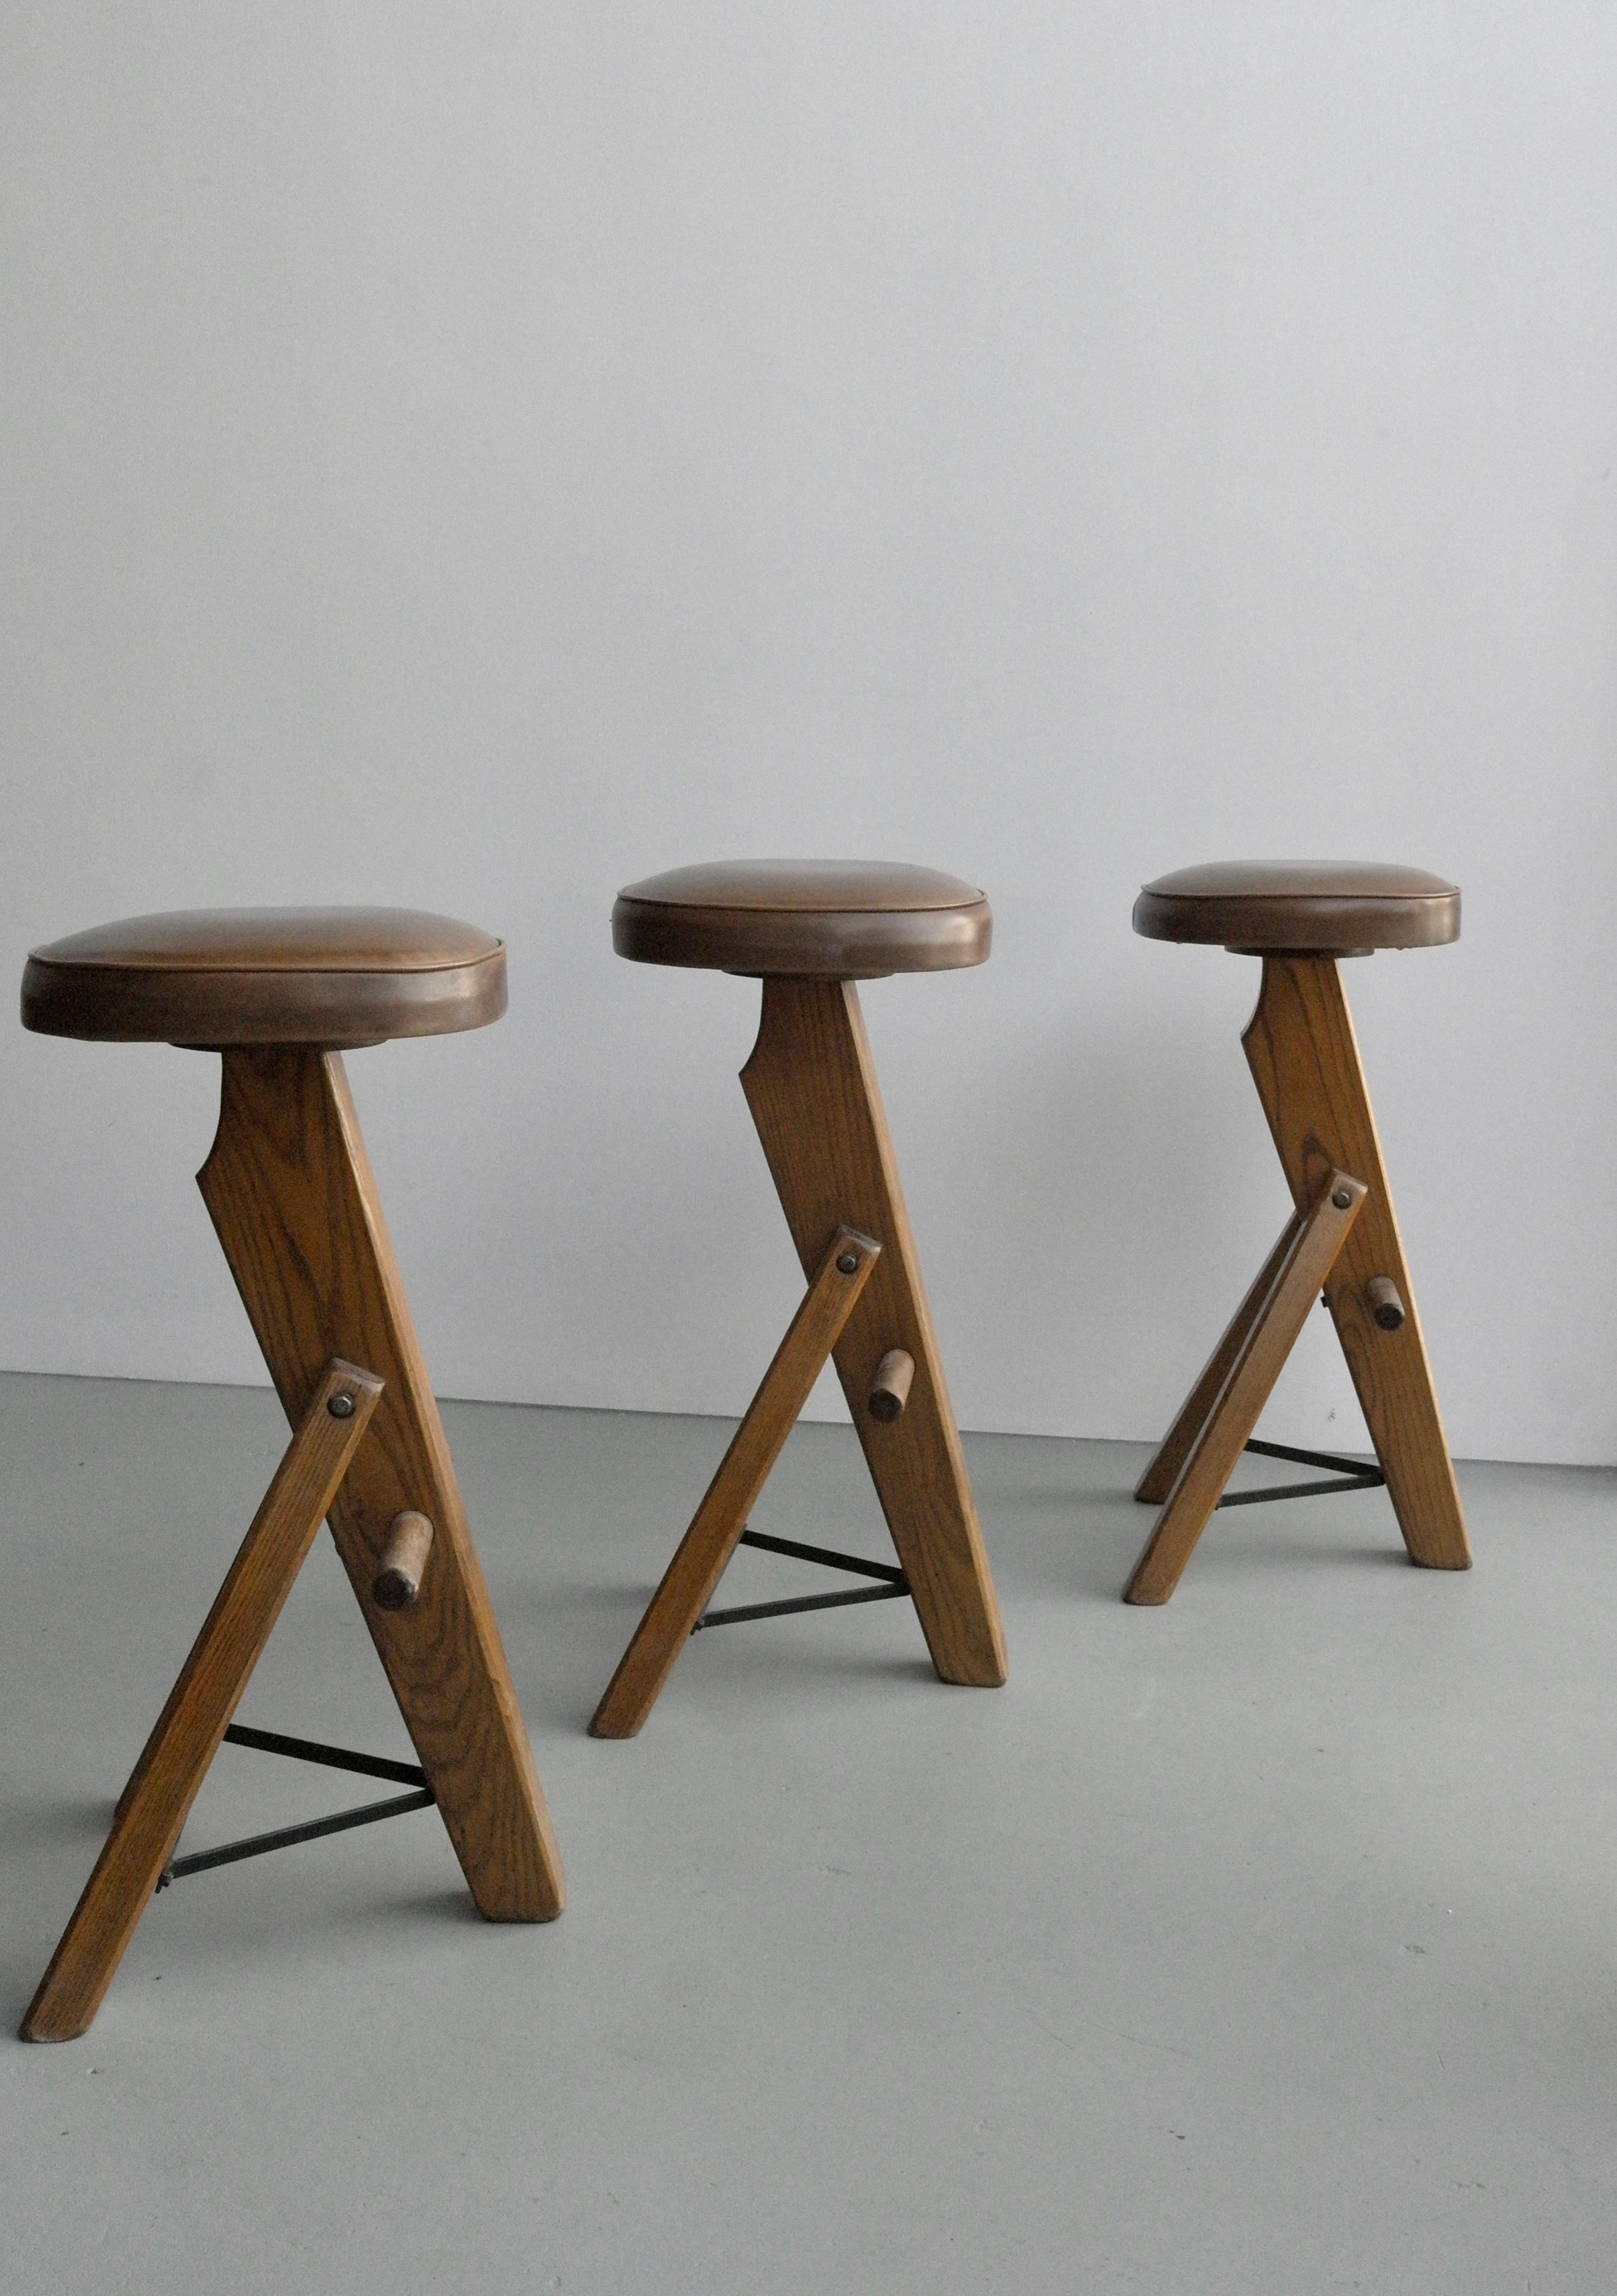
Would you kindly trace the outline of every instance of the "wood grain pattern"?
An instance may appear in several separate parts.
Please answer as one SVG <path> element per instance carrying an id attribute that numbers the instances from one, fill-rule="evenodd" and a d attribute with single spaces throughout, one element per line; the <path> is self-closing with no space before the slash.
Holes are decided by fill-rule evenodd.
<path id="1" fill-rule="evenodd" d="M 1265 1269 L 1268 1286 L 1244 1332 L 1203 1424 L 1186 1456 L 1123 1597 L 1133 1604 L 1161 1604 L 1170 1598 L 1329 1272 L 1337 1262 L 1367 1199 L 1363 1183 L 1338 1170 L 1326 1175 L 1316 1201 L 1289 1225 Z"/>
<path id="2" fill-rule="evenodd" d="M 882 1249 L 870 1238 L 843 1226 L 832 1236 L 802 1302 L 596 1710 L 589 1728 L 596 1737 L 620 1739 L 638 1734 L 735 1550 L 747 1520 L 830 1352 L 871 1277 Z"/>
<path id="3" fill-rule="evenodd" d="M 334 1539 L 480 1911 L 489 1919 L 538 1921 L 554 1918 L 564 1903 L 562 1868 L 517 1699 L 339 1054 L 305 1048 L 239 1048 L 225 1054 L 220 1130 L 198 1182 L 284 1407 L 296 1422 L 330 1355 L 352 1356 L 373 1367 L 387 1385 L 370 1431 L 329 1512 Z M 431 1563 L 416 1603 L 392 1614 L 378 1608 L 371 1593 L 391 1524 L 403 1510 L 419 1510 L 435 1526 Z"/>
<path id="4" fill-rule="evenodd" d="M 332 1360 L 313 1388 L 300 1424 L 125 1791 L 110 1834 L 21 2025 L 22 2038 L 37 2041 L 67 2040 L 87 2030 L 180 1837 L 187 1815 L 298 1573 L 382 1395 L 382 1381 L 349 1363 Z M 340 1395 L 352 1399 L 352 1415 L 334 1418 L 327 1405 Z"/>
<path id="5" fill-rule="evenodd" d="M 1330 957 L 1266 955 L 1259 1002 L 1242 1042 L 1297 1205 L 1311 1202 L 1326 1173 L 1336 1167 L 1358 1175 L 1368 1186 L 1367 1204 L 1325 1291 L 1410 1558 L 1429 1568 L 1465 1569 L 1473 1558 L 1355 1033 L 1338 967 Z M 1391 1281 L 1405 1308 L 1405 1321 L 1396 1332 L 1378 1328 L 1367 1293 L 1378 1275 Z"/>
<path id="6" fill-rule="evenodd" d="M 1271 1291 L 1277 1274 L 1290 1250 L 1302 1215 L 1297 1213 L 1288 1224 L 1197 1379 L 1168 1433 L 1133 1491 L 1135 1500 L 1161 1506 L 1166 1501 Z"/>
<path id="7" fill-rule="evenodd" d="M 882 1258 L 833 1353 L 836 1368 L 938 1674 L 951 1684 L 997 1687 L 1006 1679 L 1005 1648 L 997 1603 L 930 1312 L 856 987 L 852 982 L 773 978 L 765 980 L 759 1037 L 742 1076 L 743 1086 L 805 1272 L 817 1267 L 836 1228 L 846 1221 L 882 1242 Z M 893 1348 L 911 1355 L 916 1368 L 903 1414 L 890 1423 L 873 1417 L 866 1406 L 879 1363 Z"/>

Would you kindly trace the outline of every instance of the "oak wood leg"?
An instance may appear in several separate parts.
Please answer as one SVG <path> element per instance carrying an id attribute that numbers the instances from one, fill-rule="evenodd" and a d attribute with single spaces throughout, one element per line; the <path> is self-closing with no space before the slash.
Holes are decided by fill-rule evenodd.
<path id="1" fill-rule="evenodd" d="M 931 1316 L 856 988 L 848 982 L 775 977 L 765 980 L 759 1035 L 741 1079 L 805 1272 L 817 1265 L 835 1228 L 845 1220 L 882 1242 L 882 1256 L 833 1354 L 836 1367 L 938 1675 L 949 1683 L 996 1687 L 1006 1679 L 1006 1657 L 998 1607 Z M 914 1359 L 913 1382 L 901 1417 L 885 1423 L 871 1414 L 869 1401 L 879 1363 L 894 1349 Z"/>
<path id="2" fill-rule="evenodd" d="M 1330 1270 L 1338 1259 L 1367 1198 L 1363 1182 L 1334 1170 L 1304 1216 L 1291 1222 L 1268 1265 L 1273 1274 L 1199 1434 L 1191 1447 L 1125 1592 L 1125 1600 L 1135 1604 L 1163 1604 L 1173 1593 Z"/>
<path id="3" fill-rule="evenodd" d="M 1197 1379 L 1183 1406 L 1137 1483 L 1133 1495 L 1137 1501 L 1161 1505 L 1166 1501 L 1268 1298 L 1303 1217 L 1298 1212 L 1288 1224 Z"/>
<path id="4" fill-rule="evenodd" d="M 371 1432 L 329 1511 L 335 1542 L 480 1912 L 491 1920 L 554 1919 L 564 1903 L 563 1875 L 526 1731 L 339 1054 L 308 1047 L 227 1050 L 219 1131 L 198 1182 L 284 1407 L 296 1420 L 330 1354 L 351 1355 L 374 1367 L 387 1385 Z M 436 1534 L 417 1602 L 391 1612 L 377 1604 L 372 1590 L 394 1518 L 410 1509 L 428 1516 Z"/>
<path id="5" fill-rule="evenodd" d="M 349 1363 L 332 1360 L 316 1384 L 286 1452 L 125 1791 L 106 1841 L 21 2025 L 22 2038 L 41 2041 L 75 2038 L 88 2028 L 179 1839 L 189 1810 L 293 1583 L 382 1394 L 382 1382 Z M 351 1406 L 347 1416 L 334 1416 L 327 1406 L 341 1397 Z"/>
<path id="6" fill-rule="evenodd" d="M 822 1368 L 870 1279 L 883 1247 L 844 1226 L 830 1240 L 803 1300 L 596 1710 L 589 1728 L 597 1738 L 626 1738 L 638 1734 L 734 1554 L 748 1518 Z"/>
<path id="7" fill-rule="evenodd" d="M 1242 1041 L 1293 1195 L 1300 1205 L 1312 1200 L 1326 1172 L 1336 1166 L 1359 1175 L 1369 1191 L 1364 1210 L 1325 1291 L 1410 1559 L 1432 1568 L 1466 1569 L 1472 1561 L 1461 1505 L 1353 1025 L 1337 963 L 1328 956 L 1266 956 L 1259 1002 Z M 1406 1307 L 1403 1327 L 1390 1332 L 1377 1325 L 1367 1287 L 1377 1275 L 1391 1278 Z"/>

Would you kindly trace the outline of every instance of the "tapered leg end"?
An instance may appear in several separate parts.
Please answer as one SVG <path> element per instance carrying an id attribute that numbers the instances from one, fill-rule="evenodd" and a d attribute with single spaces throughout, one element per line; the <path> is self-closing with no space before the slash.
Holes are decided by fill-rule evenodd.
<path id="1" fill-rule="evenodd" d="M 48 1976 L 30 2004 L 19 2029 L 19 2039 L 30 2043 L 59 2043 L 81 2038 L 89 2029 L 100 2003 L 100 1995 L 88 2004 L 53 1994 Z"/>
<path id="2" fill-rule="evenodd" d="M 1008 1665 L 1002 1654 L 997 1659 L 960 1669 L 936 1668 L 940 1680 L 953 1686 L 990 1689 L 1003 1688 L 1008 1681 Z"/>
<path id="3" fill-rule="evenodd" d="M 1166 1604 L 1176 1589 L 1180 1573 L 1165 1578 L 1161 1574 L 1150 1572 L 1143 1562 L 1137 1570 L 1125 1588 L 1121 1598 L 1126 1604 L 1137 1607 L 1160 1607 Z"/>
<path id="4" fill-rule="evenodd" d="M 521 1900 L 491 1906 L 480 1905 L 478 1910 L 484 1919 L 493 1922 L 533 1925 L 555 1921 L 566 1908 L 565 1878 L 558 1872 Z"/>

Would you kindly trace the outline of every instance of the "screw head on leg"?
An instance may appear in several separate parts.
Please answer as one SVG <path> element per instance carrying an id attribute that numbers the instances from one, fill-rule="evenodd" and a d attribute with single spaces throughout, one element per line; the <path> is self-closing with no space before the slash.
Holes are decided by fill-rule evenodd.
<path id="1" fill-rule="evenodd" d="M 348 1391 L 338 1391 L 329 1398 L 327 1406 L 330 1415 L 340 1420 L 345 1420 L 354 1415 L 356 1406 L 354 1396 Z"/>
<path id="2" fill-rule="evenodd" d="M 859 1255 L 852 1251 L 845 1251 L 837 1258 L 836 1266 L 840 1273 L 850 1276 L 858 1273 L 861 1264 Z"/>

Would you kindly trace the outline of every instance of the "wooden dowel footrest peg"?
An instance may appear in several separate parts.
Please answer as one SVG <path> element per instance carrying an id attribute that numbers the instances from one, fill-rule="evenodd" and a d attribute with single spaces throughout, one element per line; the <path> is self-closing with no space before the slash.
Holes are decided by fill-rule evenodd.
<path id="1" fill-rule="evenodd" d="M 884 1354 L 877 1366 L 867 1403 L 872 1417 L 882 1423 L 895 1423 L 903 1414 L 914 1377 L 915 1363 L 911 1354 L 896 1348 Z"/>
<path id="2" fill-rule="evenodd" d="M 394 1518 L 371 1592 L 379 1608 L 395 1612 L 410 1608 L 416 1602 L 434 1534 L 433 1525 L 426 1515 L 415 1510 L 404 1510 Z"/>
<path id="3" fill-rule="evenodd" d="M 1378 1275 L 1370 1279 L 1366 1287 L 1366 1297 L 1375 1324 L 1384 1332 L 1396 1332 L 1402 1328 L 1407 1319 L 1405 1304 L 1394 1282 L 1387 1276 Z"/>

